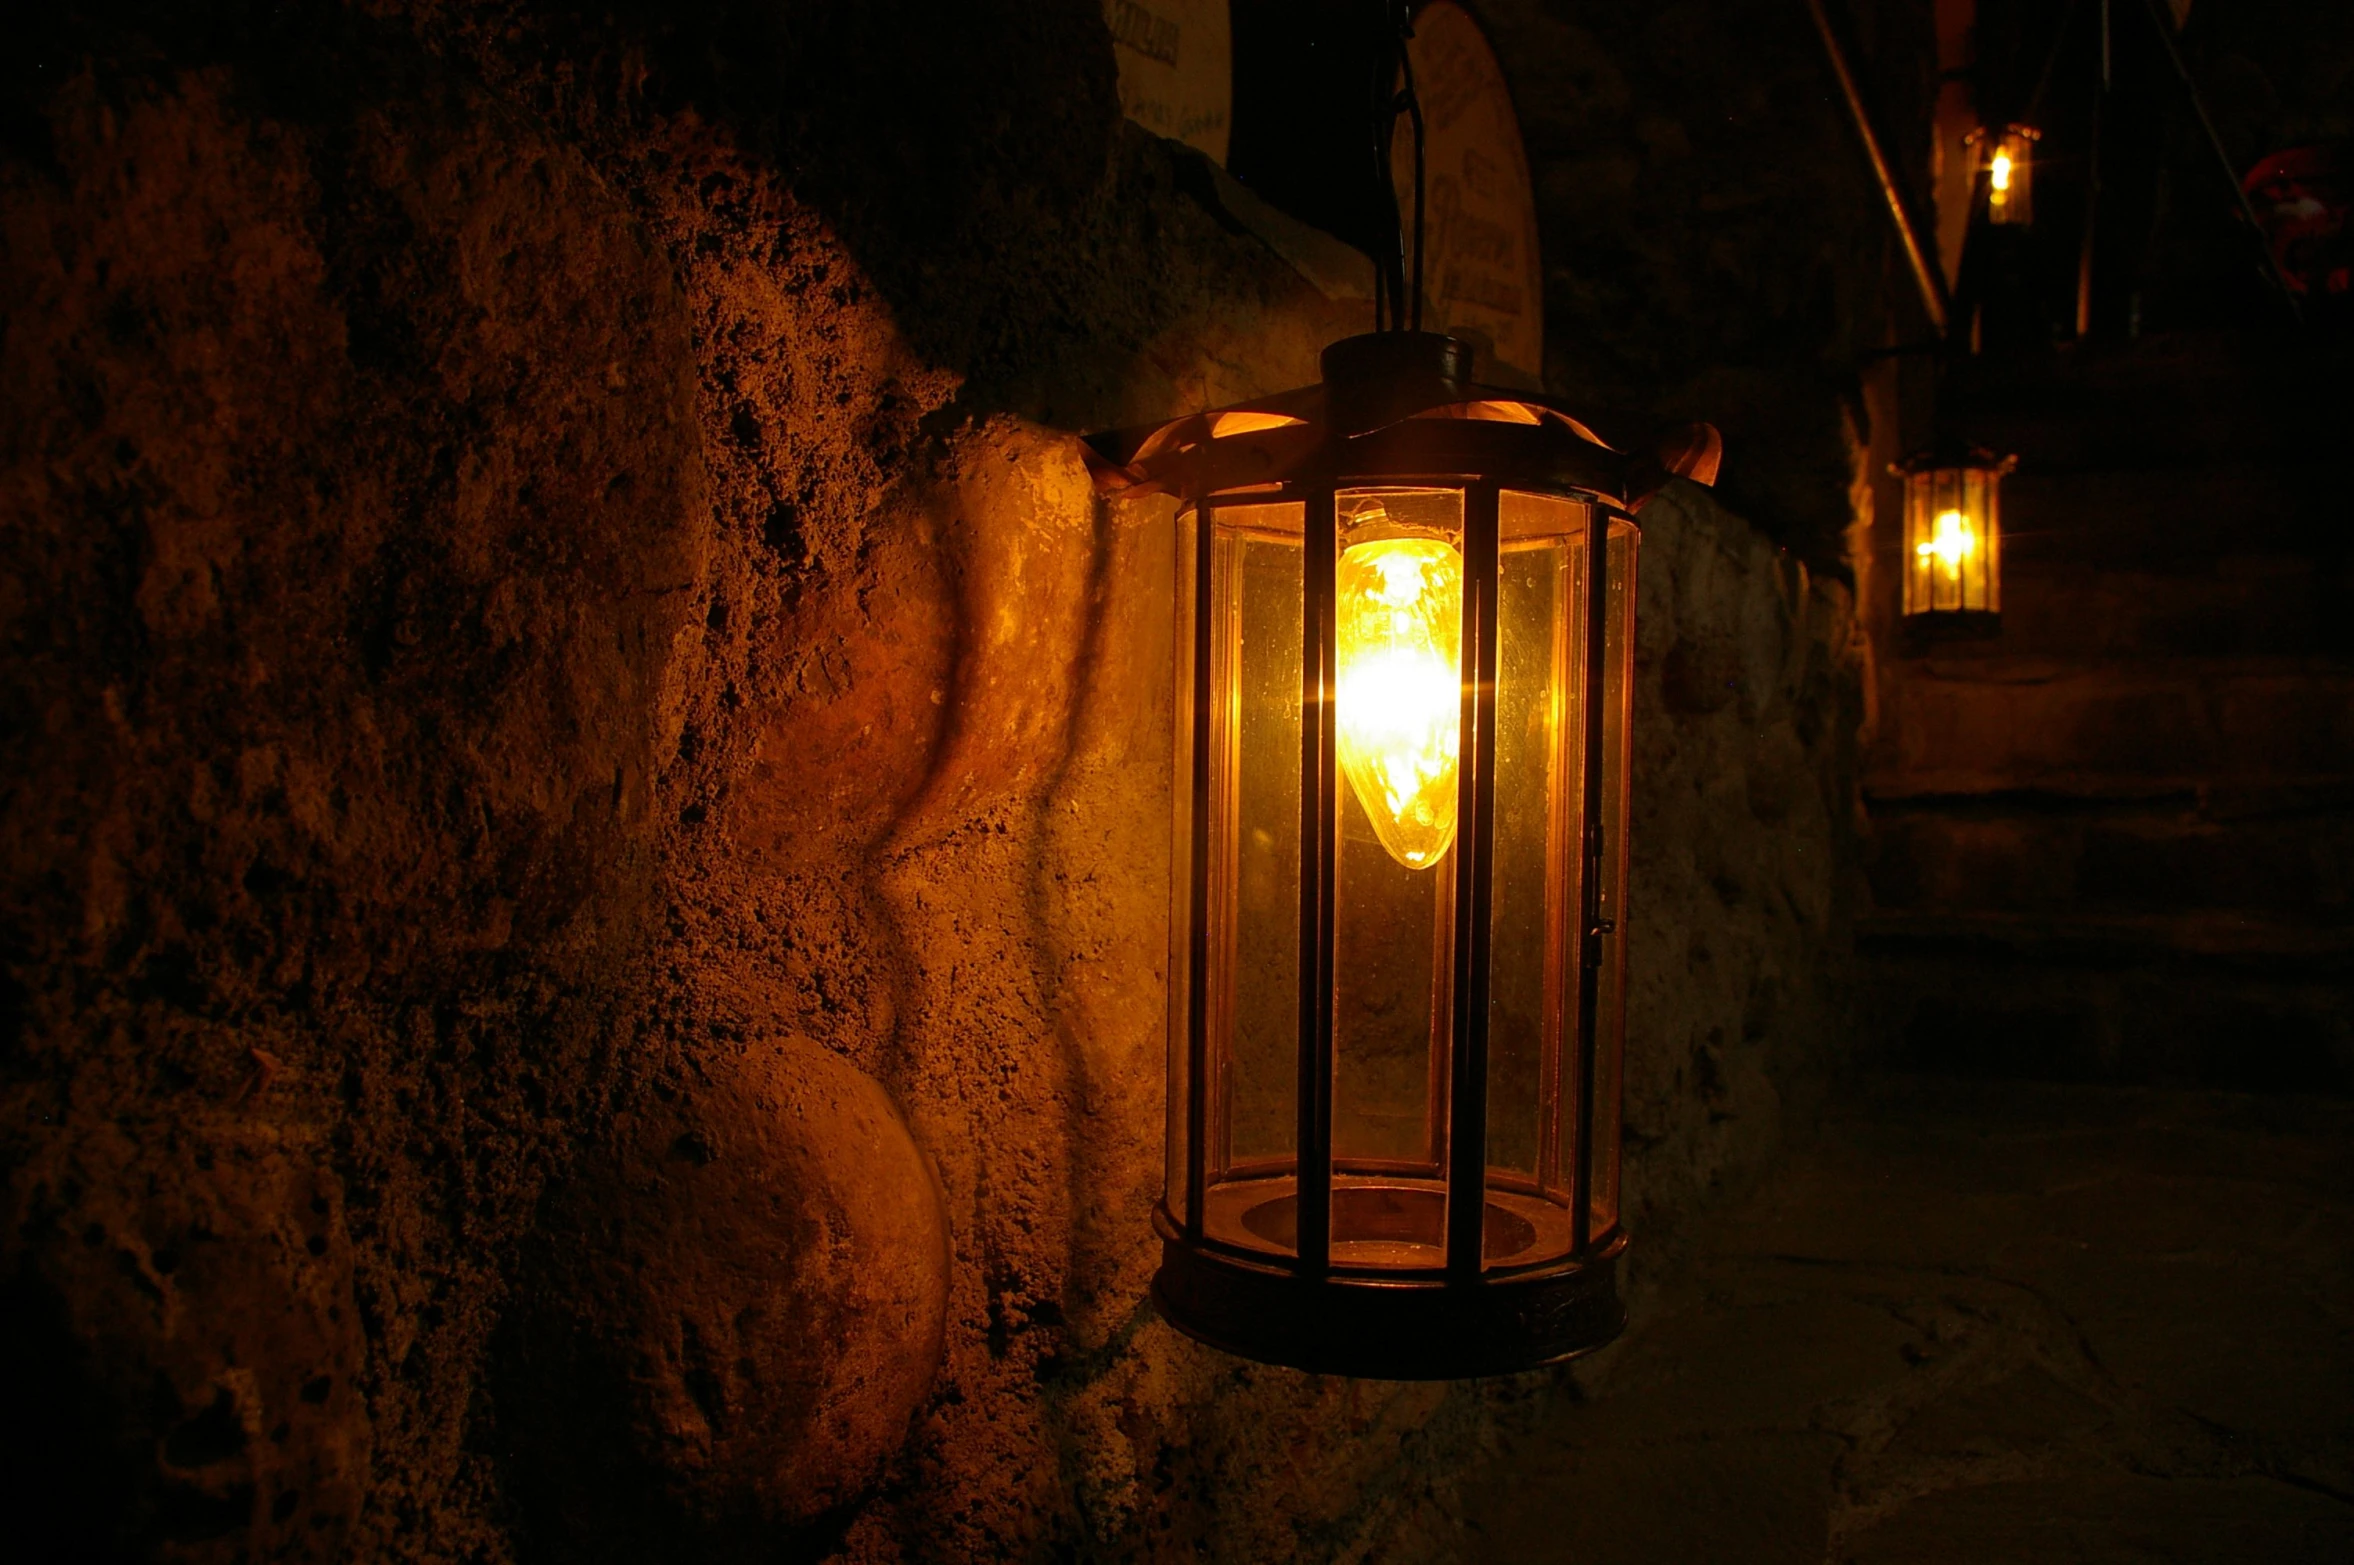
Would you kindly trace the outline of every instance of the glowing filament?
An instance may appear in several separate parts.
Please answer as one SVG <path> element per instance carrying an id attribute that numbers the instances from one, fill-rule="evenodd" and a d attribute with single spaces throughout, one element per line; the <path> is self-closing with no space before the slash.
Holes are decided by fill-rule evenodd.
<path id="1" fill-rule="evenodd" d="M 1960 510 L 1946 510 L 1936 517 L 1933 537 L 1916 545 L 1916 556 L 1925 561 L 1933 561 L 1949 579 L 1959 580 L 1963 562 L 1975 555 L 1977 544 L 1975 533 Z"/>
<path id="2" fill-rule="evenodd" d="M 1999 196 L 2007 194 L 2010 188 L 2013 164 L 2011 154 L 2007 150 L 1996 152 L 1992 158 L 1990 168 L 1991 189 Z"/>
<path id="3" fill-rule="evenodd" d="M 1462 684 L 1460 662 L 1463 561 L 1455 547 L 1437 539 L 1405 537 L 1359 543 L 1344 550 L 1336 572 L 1338 669 L 1336 747 L 1341 768 L 1386 851 L 1407 868 L 1430 867 L 1446 854 L 1456 830 Z"/>

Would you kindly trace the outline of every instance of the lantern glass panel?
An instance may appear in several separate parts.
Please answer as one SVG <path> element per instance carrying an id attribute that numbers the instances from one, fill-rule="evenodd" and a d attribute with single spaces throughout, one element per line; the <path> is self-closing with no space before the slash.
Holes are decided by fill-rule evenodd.
<path id="1" fill-rule="evenodd" d="M 1594 1039 L 1590 1219 L 1592 1234 L 1606 1234 L 1618 1221 L 1627 923 L 1628 818 L 1636 565 L 1639 534 L 1631 521 L 1613 519 L 1606 538 L 1607 568 L 1602 674 L 1598 696 L 1602 709 L 1600 803 L 1596 860 L 1600 877 L 1597 901 L 1601 947 Z"/>
<path id="2" fill-rule="evenodd" d="M 1251 1248 L 1290 1250 L 1293 1235 L 1245 1223 L 1246 1212 L 1277 1182 L 1288 1185 L 1296 1154 L 1300 875 L 1299 871 L 1303 506 L 1296 503 L 1215 506 L 1211 513 L 1209 856 L 1207 870 L 1206 1095 L 1204 1233 Z"/>
<path id="3" fill-rule="evenodd" d="M 1574 1056 L 1579 976 L 1572 937 L 1581 891 L 1583 693 L 1585 662 L 1589 507 L 1557 497 L 1506 491 L 1500 498 L 1494 834 L 1492 853 L 1487 1158 L 1491 1187 L 1546 1195 L 1566 1208 L 1570 1188 L 1559 1176 L 1565 1057 Z"/>
<path id="4" fill-rule="evenodd" d="M 1459 811 L 1464 498 L 1460 489 L 1396 488 L 1343 490 L 1336 497 L 1336 749 L 1340 768 L 1334 901 L 1332 1146 L 1336 1176 L 1331 1259 L 1342 1266 L 1436 1266 L 1444 1263 L 1444 1188 L 1455 880 L 1452 853 Z"/>

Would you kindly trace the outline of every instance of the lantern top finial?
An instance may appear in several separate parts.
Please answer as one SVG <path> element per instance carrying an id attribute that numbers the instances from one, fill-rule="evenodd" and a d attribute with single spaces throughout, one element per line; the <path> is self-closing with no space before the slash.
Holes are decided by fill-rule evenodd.
<path id="1" fill-rule="evenodd" d="M 1890 465 L 1891 476 L 1903 477 L 1930 470 L 1968 468 L 2007 474 L 2016 467 L 2019 459 L 2016 455 L 2001 455 L 1986 447 L 1970 443 L 1953 436 L 1943 436 L 1932 445 Z"/>
<path id="2" fill-rule="evenodd" d="M 1346 337 L 1325 346 L 1318 359 L 1325 384 L 1390 380 L 1434 380 L 1453 388 L 1471 383 L 1475 354 L 1471 345 L 1451 335 L 1417 331 L 1379 331 Z"/>
<path id="3" fill-rule="evenodd" d="M 1328 419 L 1343 434 L 1362 434 L 1432 408 L 1471 400 L 1473 349 L 1455 337 L 1418 331 L 1384 331 L 1351 336 L 1328 345 L 1319 357 Z"/>

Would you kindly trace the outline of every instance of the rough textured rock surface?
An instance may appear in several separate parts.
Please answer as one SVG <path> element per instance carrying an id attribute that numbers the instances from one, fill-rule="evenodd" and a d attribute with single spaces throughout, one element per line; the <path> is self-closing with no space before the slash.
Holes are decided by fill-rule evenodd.
<path id="1" fill-rule="evenodd" d="M 372 1429 L 362 1388 L 367 1349 L 353 1286 L 354 1252 L 336 1179 L 315 1136 L 284 1126 L 210 1115 L 163 1126 L 92 1125 L 46 1144 L 41 1164 L 19 1173 L 29 1195 L 12 1214 L 39 1258 L 8 1287 L 6 1369 L 17 1411 L 11 1442 L 12 1481 L 23 1485 L 33 1544 L 60 1543 L 59 1558 L 107 1557 L 107 1546 L 151 1541 L 184 1558 L 234 1552 L 267 1561 L 332 1557 L 348 1546 L 370 1485 Z"/>
<path id="2" fill-rule="evenodd" d="M 1360 324 L 1186 194 L 1164 149 L 1116 121 L 1109 40 L 1092 4 L 931 11 L 817 4 L 660 14 L 383 6 L 283 18 L 120 6 L 46 16 L 8 70 L 0 176 L 0 666 L 4 1352 L 57 1418 L 11 1429 L 0 1474 L 10 1512 L 100 1558 L 556 1558 L 603 1471 L 550 1476 L 519 1445 L 565 1410 L 533 1372 L 532 1311 L 557 1309 L 544 1342 L 650 1346 L 597 1415 L 643 1439 L 743 1410 L 745 1443 L 671 1449 L 632 1476 L 666 1550 L 725 1553 L 751 1525 L 772 1553 L 894 1559 L 1360 1556 L 1411 1519 L 1547 1380 L 1452 1388 L 1335 1382 L 1239 1363 L 1178 1340 L 1142 1304 L 1160 1150 L 1171 531 L 1164 511 L 1094 501 L 1067 433 L 1306 381 L 1321 343 Z M 1786 1092 L 1833 1041 L 1856 677 L 1838 590 L 1810 582 L 1705 497 L 1679 490 L 1648 512 L 1631 1180 L 1637 1220 L 1664 1226 L 1771 1144 Z M 707 1131 L 716 1183 L 776 1195 L 779 1232 L 838 1211 L 850 1254 L 922 1202 L 910 1160 L 790 1182 L 792 1159 L 878 1125 L 885 1100 L 934 1174 L 949 1247 L 937 1373 L 897 1354 L 829 1471 L 756 1416 L 803 1368 L 783 1343 L 704 1374 L 688 1353 L 738 1298 L 826 1315 L 866 1287 L 784 1243 L 760 1272 L 761 1215 L 730 1211 L 725 1244 L 657 1233 L 711 1209 L 661 1157 Z M 647 1242 L 645 1269 L 573 1254 L 594 1287 L 560 1297 L 551 1244 L 598 1211 Z M 838 1109 L 803 1140 L 761 1117 L 777 1102 Z M 871 1461 L 924 1378 L 905 1443 Z"/>
<path id="3" fill-rule="evenodd" d="M 671 267 L 581 159 L 413 51 L 397 66 L 353 48 L 331 55 L 345 90 L 321 102 L 298 66 L 80 73 L 53 87 L 7 168 L 5 396 L 7 863 L 7 1265 L 46 1332 L 15 1344 L 31 1361 L 79 1361 L 103 1441 L 126 1450 L 124 1501 L 57 1508 L 90 1546 L 173 1547 L 190 1559 L 385 1551 L 399 1538 L 484 1536 L 464 1433 L 505 1249 L 528 1227 L 540 1175 L 566 1148 L 619 1038 L 610 974 L 643 939 L 656 765 L 676 729 L 671 650 L 706 529 L 686 324 Z M 118 1479 L 62 1457 L 19 1474 L 31 1499 Z"/>
<path id="4" fill-rule="evenodd" d="M 583 1158 L 552 1192 L 510 1308 L 500 1396 L 507 1453 L 549 1556 L 575 1560 L 690 1556 L 704 1549 L 773 1558 L 778 1541 L 859 1500 L 900 1443 L 939 1366 L 950 1260 L 947 1232 L 932 1172 L 878 1083 L 816 1044 L 793 1038 L 711 1053 L 676 1092 L 652 1094 L 616 1118 L 620 1158 Z"/>
<path id="5" fill-rule="evenodd" d="M 1863 636 L 1847 588 L 1818 578 L 1697 487 L 1678 481 L 1643 511 L 1637 648 L 1625 1174 L 1630 1228 L 1657 1232 L 1704 1202 L 1714 1187 L 1756 1176 L 1792 1118 L 1805 1121 L 1854 1027 L 1853 928 L 1861 891 L 1858 734 L 1863 718 Z"/>

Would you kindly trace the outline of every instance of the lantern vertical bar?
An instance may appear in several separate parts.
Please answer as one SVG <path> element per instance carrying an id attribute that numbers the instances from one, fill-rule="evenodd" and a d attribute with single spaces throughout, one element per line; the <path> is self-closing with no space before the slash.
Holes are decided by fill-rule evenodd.
<path id="1" fill-rule="evenodd" d="M 1940 480 L 1943 499 L 1939 513 L 1941 518 L 1954 518 L 1945 527 L 1947 550 L 1940 555 L 1940 579 L 1952 600 L 1942 606 L 1952 613 L 1969 608 L 1970 567 L 1973 563 L 1975 514 L 1970 501 L 1968 475 L 1964 469 L 1945 471 Z"/>
<path id="2" fill-rule="evenodd" d="M 1911 475 L 1906 482 L 1907 530 L 1905 547 L 1908 588 L 1906 613 L 1928 612 L 1934 607 L 1933 562 L 1923 546 L 1929 541 L 1934 497 L 1929 474 L 1924 472 Z"/>
<path id="3" fill-rule="evenodd" d="M 1967 470 L 1956 470 L 1946 477 L 1946 498 L 1940 508 L 1940 515 L 1952 514 L 1959 518 L 1960 528 L 1966 530 L 1973 526 Z M 1970 607 L 1966 593 L 1968 555 L 1958 552 L 1966 546 L 1957 541 L 1955 545 L 1956 553 L 1947 563 L 1943 574 L 1947 580 L 1951 601 L 1947 607 L 1953 611 L 1962 611 Z"/>
<path id="4" fill-rule="evenodd" d="M 1211 742 L 1216 704 L 1212 683 L 1212 645 L 1215 536 L 1215 511 L 1205 504 L 1196 511 L 1193 603 L 1190 863 L 1189 867 L 1191 924 L 1188 952 L 1186 1207 L 1182 1226 L 1188 1238 L 1199 1240 L 1202 1229 L 1206 1174 L 1208 1076 L 1211 1039 L 1209 1020 L 1210 917 L 1209 888 L 1212 844 L 1211 789 L 1214 759 Z"/>
<path id="5" fill-rule="evenodd" d="M 1975 545 L 1966 557 L 1967 574 L 1962 585 L 1960 606 L 1967 610 L 1983 611 L 1987 609 L 1987 557 L 1985 527 L 1986 513 L 1986 485 L 1984 472 L 1966 467 L 1963 472 L 1964 515 Z"/>
<path id="6" fill-rule="evenodd" d="M 1601 916 L 1604 710 L 1602 701 L 1608 614 L 1608 536 L 1611 514 L 1597 505 L 1589 521 L 1586 622 L 1587 642 L 1581 705 L 1584 732 L 1581 823 L 1583 836 L 1577 959 L 1580 971 L 1576 1041 L 1576 1159 L 1571 1215 L 1573 1252 L 1582 1253 L 1589 1247 L 1594 1176 L 1594 1107 L 1602 953 Z"/>
<path id="7" fill-rule="evenodd" d="M 1934 548 L 1942 518 L 1951 509 L 1950 488 L 1946 475 L 1940 471 L 1931 471 L 1928 485 L 1929 503 L 1925 515 L 1928 537 L 1933 546 L 1926 560 L 1929 593 L 1928 606 L 1932 612 L 1947 610 L 1951 605 L 1946 601 L 1948 573 L 1943 569 L 1943 559 Z"/>
<path id="8" fill-rule="evenodd" d="M 1948 551 L 1940 557 L 1941 576 L 1950 594 L 1949 611 L 1965 611 L 1969 606 L 1970 567 L 1974 562 L 1975 512 L 1970 499 L 1969 473 L 1958 468 L 1946 473 L 1941 480 L 1945 497 L 1939 516 L 1955 518 L 1957 524 L 1949 528 Z"/>
<path id="9" fill-rule="evenodd" d="M 1473 485 L 1465 495 L 1462 624 L 1462 724 L 1459 743 L 1456 917 L 1453 942 L 1452 1033 L 1446 1212 L 1447 1264 L 1451 1274 L 1476 1280 L 1481 1265 L 1486 1201 L 1489 1010 L 1500 554 L 1498 489 L 1493 483 Z"/>
<path id="10" fill-rule="evenodd" d="M 1299 1269 L 1312 1276 L 1329 1268 L 1331 1222 L 1334 933 L 1333 910 L 1338 809 L 1335 723 L 1337 666 L 1337 525 L 1334 490 L 1328 484 L 1307 494 L 1303 541 L 1300 919 L 1297 1175 L 1297 1253 Z"/>
<path id="11" fill-rule="evenodd" d="M 1459 928 L 1460 887 L 1446 870 L 1432 875 L 1434 913 L 1430 953 L 1432 996 L 1426 1080 L 1424 1162 L 1433 1170 L 1443 1173 L 1447 1166 L 1450 1137 L 1449 1103 L 1456 1058 L 1451 1040 L 1458 1035 L 1455 1008 L 1456 944 Z"/>
<path id="12" fill-rule="evenodd" d="M 1983 548 L 1985 565 L 1985 609 L 1991 613 L 1999 613 L 2001 608 L 2001 556 L 2002 539 L 2000 513 L 2000 478 L 2007 468 L 2000 465 L 1990 472 L 1985 482 L 1985 519 Z"/>
<path id="13" fill-rule="evenodd" d="M 1937 560 L 1933 549 L 1940 498 L 1939 483 L 1935 472 L 1924 472 L 1919 483 L 1920 546 L 1916 550 L 1921 586 L 1921 607 L 1924 612 L 1935 612 L 1938 607 L 1938 583 Z"/>

